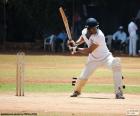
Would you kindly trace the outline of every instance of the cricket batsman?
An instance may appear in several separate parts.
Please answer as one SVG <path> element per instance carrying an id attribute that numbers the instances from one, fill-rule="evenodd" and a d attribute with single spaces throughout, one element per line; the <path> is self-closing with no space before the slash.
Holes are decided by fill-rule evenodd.
<path id="1" fill-rule="evenodd" d="M 113 74 L 114 84 L 115 94 L 115 98 L 118 99 L 125 99 L 123 95 L 122 88 L 122 74 L 121 69 L 120 58 L 114 57 L 113 57 L 111 52 L 108 49 L 106 45 L 104 33 L 99 29 L 99 24 L 97 20 L 94 18 L 88 18 L 86 22 L 85 28 L 82 31 L 82 33 L 78 40 L 75 42 L 72 40 L 68 40 L 68 44 L 69 48 L 73 54 L 77 53 L 88 54 L 88 57 L 87 62 L 84 68 L 76 82 L 73 94 L 72 93 L 71 97 L 76 97 L 81 94 L 81 91 L 84 86 L 86 83 L 89 77 L 97 68 L 101 66 L 105 66 L 112 70 Z M 80 48 L 77 46 L 85 42 L 87 44 L 88 48 Z"/>

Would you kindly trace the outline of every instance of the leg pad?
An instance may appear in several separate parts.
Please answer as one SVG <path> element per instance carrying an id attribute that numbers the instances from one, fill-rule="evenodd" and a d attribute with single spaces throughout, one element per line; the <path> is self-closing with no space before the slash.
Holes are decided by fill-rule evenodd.
<path id="1" fill-rule="evenodd" d="M 75 85 L 77 79 L 78 78 L 74 77 L 72 79 L 72 86 L 76 86 Z"/>

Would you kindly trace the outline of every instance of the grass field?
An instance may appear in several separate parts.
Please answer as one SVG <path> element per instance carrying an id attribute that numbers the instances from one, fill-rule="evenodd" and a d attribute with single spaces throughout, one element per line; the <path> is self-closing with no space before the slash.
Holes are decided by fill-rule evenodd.
<path id="1" fill-rule="evenodd" d="M 86 62 L 86 56 L 77 56 L 55 55 L 26 55 L 25 62 L 26 63 L 25 68 L 25 91 L 34 92 L 71 92 L 73 88 L 71 84 L 72 77 L 77 77 L 80 73 Z M 125 91 L 127 93 L 140 93 L 140 58 L 129 57 L 122 57 L 122 69 L 125 79 L 124 81 L 127 87 Z M 16 67 L 16 55 L 0 55 L 0 92 L 4 92 L 15 91 L 15 87 Z M 103 68 L 100 68 L 93 74 L 91 76 L 88 83 L 84 89 L 85 92 L 94 92 L 98 93 L 102 92 L 107 93 L 113 92 L 113 85 L 112 72 L 106 68 L 102 67 Z"/>
<path id="2" fill-rule="evenodd" d="M 111 71 L 103 67 L 99 68 L 94 74 L 92 74 L 88 82 L 84 88 L 82 95 L 76 98 L 69 97 L 74 88 L 71 85 L 72 77 L 77 77 L 80 73 L 86 62 L 86 56 L 79 56 L 57 55 L 26 55 L 25 60 L 25 97 L 19 97 L 15 96 L 16 90 L 16 55 L 7 55 L 1 54 L 0 57 L 0 115 L 3 113 L 18 113 L 19 115 L 23 115 L 27 113 L 35 113 L 39 116 L 123 116 L 128 114 L 129 109 L 132 111 L 137 111 L 140 115 L 140 99 L 139 101 L 140 95 L 140 58 L 136 57 L 121 57 L 122 61 L 122 68 L 123 74 L 125 78 L 124 80 L 126 87 L 124 91 L 126 99 L 122 100 L 114 99 L 114 92 L 112 73 Z"/>
<path id="3" fill-rule="evenodd" d="M 63 92 L 72 92 L 72 86 L 68 83 L 54 83 L 46 84 L 42 84 L 38 83 L 40 84 L 26 84 L 25 87 L 25 92 L 60 92 L 58 93 Z M 101 85 L 93 84 L 87 84 L 84 89 L 83 92 L 90 93 L 112 93 L 114 92 L 113 85 L 103 85 L 99 84 Z M 7 92 L 12 92 L 16 91 L 15 86 L 15 84 L 1 84 L 0 87 L 0 92 L 4 93 Z M 127 85 L 127 87 L 124 91 L 124 93 L 135 94 L 140 94 L 140 86 L 134 85 L 136 86 Z"/>

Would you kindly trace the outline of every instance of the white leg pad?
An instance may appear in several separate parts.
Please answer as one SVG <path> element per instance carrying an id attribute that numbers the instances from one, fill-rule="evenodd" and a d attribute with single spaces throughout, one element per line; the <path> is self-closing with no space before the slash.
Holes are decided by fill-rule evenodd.
<path id="1" fill-rule="evenodd" d="M 114 58 L 113 62 L 112 63 L 113 76 L 114 80 L 115 90 L 116 95 L 119 91 L 120 93 L 120 89 L 122 89 L 122 74 L 121 69 L 120 58 Z"/>
<path id="2" fill-rule="evenodd" d="M 78 91 L 80 94 L 82 89 L 83 88 L 87 81 L 88 80 L 83 80 L 77 79 L 76 84 L 74 90 L 74 91 Z"/>

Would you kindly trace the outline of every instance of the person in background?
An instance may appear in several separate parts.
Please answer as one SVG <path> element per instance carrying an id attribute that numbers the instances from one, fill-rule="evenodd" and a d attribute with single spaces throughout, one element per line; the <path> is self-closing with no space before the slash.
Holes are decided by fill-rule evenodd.
<path id="1" fill-rule="evenodd" d="M 113 42 L 114 50 L 115 50 L 122 51 L 120 50 L 124 51 L 125 51 L 125 50 L 127 43 L 127 35 L 124 30 L 123 27 L 124 26 L 121 26 L 118 28 L 118 32 L 117 30 L 113 35 Z"/>
<path id="2" fill-rule="evenodd" d="M 136 22 L 136 20 L 132 20 L 128 25 L 129 41 L 129 56 L 136 56 L 137 40 L 138 40 L 137 32 L 138 28 L 135 22 Z"/>
<path id="3" fill-rule="evenodd" d="M 62 51 L 64 52 L 65 48 L 65 44 L 67 40 L 67 35 L 63 29 L 56 37 L 55 43 L 55 47 L 56 51 L 60 50 L 61 47 L 62 47 Z M 62 46 L 61 46 L 61 45 L 62 45 Z"/>

